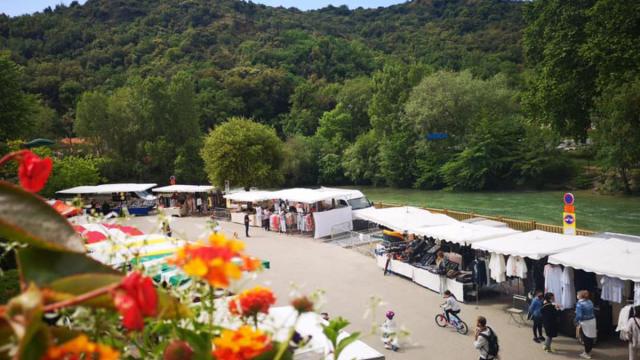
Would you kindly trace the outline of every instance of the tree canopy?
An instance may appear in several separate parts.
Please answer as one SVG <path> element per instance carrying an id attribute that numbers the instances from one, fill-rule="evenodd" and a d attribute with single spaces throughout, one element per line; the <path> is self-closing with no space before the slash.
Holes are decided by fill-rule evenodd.
<path id="1" fill-rule="evenodd" d="M 283 181 L 282 169 L 283 155 L 283 143 L 277 136 L 274 129 L 262 124 L 257 123 L 245 118 L 234 117 L 212 130 L 205 138 L 201 154 L 204 161 L 205 170 L 210 182 L 217 186 L 224 186 L 227 179 L 232 186 L 250 187 L 255 186 L 264 187 L 280 185 Z"/>

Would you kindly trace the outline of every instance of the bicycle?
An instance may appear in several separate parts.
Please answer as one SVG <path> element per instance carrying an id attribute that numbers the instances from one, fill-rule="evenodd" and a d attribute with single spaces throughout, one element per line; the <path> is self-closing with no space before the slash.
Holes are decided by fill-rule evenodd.
<path id="1" fill-rule="evenodd" d="M 450 317 L 451 321 L 448 321 L 444 312 L 435 315 L 435 321 L 438 326 L 443 328 L 449 325 L 455 328 L 458 333 L 464 335 L 468 334 L 468 328 L 467 324 L 456 315 L 451 314 Z"/>

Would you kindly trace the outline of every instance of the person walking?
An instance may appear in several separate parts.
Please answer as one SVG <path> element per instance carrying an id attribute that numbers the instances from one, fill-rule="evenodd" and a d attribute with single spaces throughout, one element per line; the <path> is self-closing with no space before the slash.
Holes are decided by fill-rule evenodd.
<path id="1" fill-rule="evenodd" d="M 543 306 L 544 297 L 542 291 L 538 290 L 535 295 L 528 309 L 528 319 L 533 320 L 533 341 L 539 343 L 545 341 L 542 331 L 543 326 L 541 310 Z"/>
<path id="2" fill-rule="evenodd" d="M 543 326 L 545 331 L 546 337 L 544 344 L 544 351 L 551 353 L 555 351 L 551 348 L 551 345 L 553 338 L 558 336 L 558 328 L 559 306 L 554 303 L 555 298 L 553 293 L 548 292 L 544 296 L 544 300 L 543 305 L 541 311 Z"/>
<path id="3" fill-rule="evenodd" d="M 249 227 L 250 221 L 249 214 L 247 213 L 245 213 L 244 220 L 245 230 L 245 234 L 247 238 L 250 237 L 249 234 Z"/>
<path id="4" fill-rule="evenodd" d="M 640 360 L 640 306 L 635 306 L 637 307 L 631 309 L 632 316 L 628 319 L 625 330 L 629 344 L 629 360 Z"/>
<path id="5" fill-rule="evenodd" d="M 479 351 L 479 360 L 491 360 L 498 359 L 499 347 L 497 337 L 493 329 L 487 326 L 487 319 L 482 316 L 477 317 L 474 345 L 475 349 Z"/>
<path id="6" fill-rule="evenodd" d="M 589 300 L 589 292 L 586 290 L 582 290 L 577 293 L 576 314 L 575 320 L 577 325 L 580 328 L 579 333 L 584 346 L 584 352 L 580 354 L 580 357 L 587 359 L 591 359 L 591 352 L 593 347 L 594 341 L 597 337 L 597 332 L 596 321 L 594 311 L 594 306 L 591 300 Z"/>
<path id="7" fill-rule="evenodd" d="M 447 273 L 446 265 L 447 267 L 447 262 L 443 251 L 439 250 L 436 254 L 436 258 L 435 263 L 439 277 L 440 285 L 440 295 L 444 296 L 444 292 L 447 287 L 446 282 L 447 284 L 446 271 Z"/>

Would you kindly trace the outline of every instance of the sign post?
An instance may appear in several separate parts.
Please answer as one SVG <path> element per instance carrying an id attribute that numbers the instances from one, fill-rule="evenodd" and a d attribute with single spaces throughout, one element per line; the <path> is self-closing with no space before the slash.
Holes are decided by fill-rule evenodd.
<path id="1" fill-rule="evenodd" d="M 576 235 L 576 219 L 574 201 L 575 203 L 575 196 L 571 193 L 565 193 L 563 199 L 564 203 L 563 220 L 563 233 L 566 235 Z"/>

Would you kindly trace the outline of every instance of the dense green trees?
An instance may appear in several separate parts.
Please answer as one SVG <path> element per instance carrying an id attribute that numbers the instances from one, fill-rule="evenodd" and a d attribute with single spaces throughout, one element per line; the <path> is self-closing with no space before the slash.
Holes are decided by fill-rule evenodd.
<path id="1" fill-rule="evenodd" d="M 595 140 L 603 168 L 620 177 L 621 186 L 632 192 L 639 160 L 634 113 L 640 65 L 639 5 L 633 2 L 609 0 L 549 1 L 448 0 L 416 1 L 375 10 L 334 7 L 305 12 L 231 0 L 166 1 L 160 6 L 152 0 L 124 0 L 116 2 L 96 1 L 17 18 L 0 17 L 0 46 L 12 52 L 0 57 L 0 106 L 10 111 L 0 111 L 0 142 L 11 138 L 83 136 L 89 140 L 95 157 L 100 157 L 100 174 L 109 180 L 150 180 L 165 183 L 170 175 L 176 175 L 179 182 L 201 182 L 206 178 L 200 153 L 208 160 L 206 175 L 220 186 L 227 178 L 236 186 L 343 184 L 350 183 L 435 189 L 446 188 L 475 190 L 567 184 L 575 166 L 556 149 L 561 136 Z M 217 152 L 213 137 L 232 118 L 236 133 L 235 151 L 251 150 L 255 141 L 268 143 L 274 162 L 253 168 L 236 168 Z M 221 156 L 228 175 L 210 162 L 213 156 Z M 447 134 L 445 139 L 428 138 L 428 134 Z M 264 138 L 251 135 L 259 130 L 266 132 Z"/>
<path id="2" fill-rule="evenodd" d="M 587 138 L 590 129 L 594 128 L 599 157 L 605 169 L 615 169 L 624 190 L 631 193 L 631 174 L 640 167 L 638 149 L 637 114 L 637 82 L 640 72 L 640 3 L 631 1 L 599 0 L 583 0 L 574 2 L 554 1 L 537 1 L 527 5 L 526 17 L 528 21 L 524 39 L 524 48 L 532 73 L 526 96 L 526 103 L 532 118 L 551 125 L 561 133 L 582 140 Z"/>
<path id="3" fill-rule="evenodd" d="M 277 136 L 274 129 L 262 124 L 243 118 L 234 117 L 214 129 L 206 136 L 201 153 L 209 181 L 216 186 L 224 186 L 226 179 L 234 186 L 249 187 L 255 186 L 262 187 L 281 185 L 284 179 L 281 170 L 283 159 L 283 143 Z"/>
<path id="4" fill-rule="evenodd" d="M 87 137 L 97 146 L 99 154 L 105 157 L 106 162 L 103 168 L 104 175 L 111 179 L 117 178 L 134 180 L 147 179 L 165 183 L 171 175 L 181 174 L 180 181 L 191 182 L 202 181 L 204 176 L 200 159 L 197 153 L 201 143 L 201 134 L 192 77 L 185 73 L 177 73 L 169 82 L 153 76 L 144 80 L 133 80 L 130 85 L 116 90 L 110 95 L 97 91 L 85 93 L 78 102 L 76 115 L 75 130 L 80 136 Z"/>
<path id="5" fill-rule="evenodd" d="M 101 183 L 100 172 L 100 160 L 91 158 L 86 158 L 75 156 L 68 156 L 55 160 L 51 176 L 42 192 L 43 196 L 53 196 L 56 191 L 77 186 L 86 185 L 95 185 Z"/>

